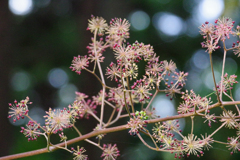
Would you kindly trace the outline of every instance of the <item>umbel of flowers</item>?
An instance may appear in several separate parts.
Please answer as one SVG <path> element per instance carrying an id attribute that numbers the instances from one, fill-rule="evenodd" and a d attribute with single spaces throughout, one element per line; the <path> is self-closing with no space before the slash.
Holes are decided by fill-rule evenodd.
<path id="1" fill-rule="evenodd" d="M 129 30 L 130 24 L 126 19 L 114 18 L 108 23 L 101 17 L 92 16 L 90 20 L 87 28 L 93 35 L 91 42 L 87 47 L 88 51 L 87 55 L 79 55 L 73 58 L 70 69 L 80 75 L 84 71 L 94 75 L 98 83 L 103 86 L 97 95 L 90 97 L 82 92 L 76 92 L 75 102 L 62 109 L 55 109 L 49 108 L 44 117 L 46 122 L 43 126 L 38 123 L 28 115 L 30 102 L 28 97 L 20 102 L 9 103 L 9 117 L 15 122 L 26 117 L 30 120 L 25 127 L 21 127 L 21 132 L 27 137 L 29 141 L 36 140 L 39 136 L 43 136 L 47 139 L 47 144 L 45 149 L 4 157 L 7 159 L 19 158 L 51 151 L 58 149 L 62 149 L 71 153 L 74 160 L 83 160 L 88 159 L 87 151 L 82 147 L 73 148 L 69 149 L 68 145 L 84 140 L 103 151 L 100 156 L 105 160 L 113 160 L 120 156 L 120 152 L 115 144 L 103 144 L 102 140 L 107 133 L 116 132 L 116 131 L 127 130 L 130 135 L 137 136 L 142 143 L 151 150 L 174 153 L 174 158 L 181 158 L 187 156 L 194 155 L 198 157 L 203 156 L 205 150 L 212 148 L 212 143 L 219 143 L 225 145 L 229 149 L 231 154 L 240 150 L 240 129 L 239 125 L 240 111 L 238 107 L 240 101 L 234 101 L 232 90 L 237 81 L 237 75 L 228 75 L 225 71 L 225 67 L 226 54 L 233 50 L 234 55 L 240 56 L 240 46 L 239 41 L 234 42 L 230 48 L 224 43 L 230 38 L 230 35 L 240 37 L 240 27 L 238 26 L 234 29 L 234 22 L 229 18 L 223 18 L 216 20 L 214 24 L 206 22 L 200 26 L 200 33 L 203 37 L 202 47 L 205 48 L 209 55 L 214 84 L 213 92 L 207 96 L 201 96 L 192 90 L 187 90 L 183 91 L 183 87 L 185 86 L 188 74 L 182 71 L 177 71 L 176 64 L 172 61 L 160 60 L 158 56 L 151 45 L 136 41 L 133 43 L 126 42 L 130 35 Z M 156 115 L 152 103 L 157 94 L 162 92 L 166 94 L 170 99 L 174 98 L 176 94 L 180 94 L 183 101 L 178 105 L 178 115 L 162 118 Z M 224 54 L 223 59 L 221 79 L 218 83 L 215 80 L 212 55 L 214 51 L 222 47 Z M 203 117 L 203 123 L 207 122 L 206 127 L 211 127 L 212 122 L 219 122 L 218 128 L 208 134 L 203 131 L 200 138 L 194 132 L 195 117 Z M 96 120 L 96 126 L 91 133 L 83 133 L 75 126 L 75 122 L 84 118 L 89 119 L 90 115 Z M 214 135 L 224 127 L 237 130 L 235 136 L 229 136 L 224 140 L 215 139 Z M 191 130 L 187 135 L 183 135 L 179 122 L 180 118 L 191 118 Z M 109 63 L 108 67 L 104 68 L 102 67 L 105 57 L 104 53 L 107 48 L 112 50 L 113 56 L 115 60 Z M 64 133 L 67 128 L 71 128 L 78 133 L 78 137 L 68 140 L 67 135 Z M 51 143 L 50 138 L 52 134 L 57 134 L 61 143 L 55 145 Z M 145 73 L 140 77 L 138 68 L 141 61 L 145 61 Z M 112 127 L 121 118 L 125 118 L 125 124 Z M 107 79 L 113 81 L 117 84 L 113 87 L 108 85 L 105 81 Z M 222 110 L 222 114 L 218 115 L 212 111 L 213 107 Z M 150 123 L 155 123 L 155 125 L 150 131 L 146 126 Z M 111 115 L 104 114 L 104 109 L 108 109 L 112 111 Z M 136 111 L 136 104 L 140 104 L 141 108 L 140 111 Z M 144 139 L 149 136 L 152 142 L 146 142 Z M 96 107 L 99 107 L 100 113 L 96 114 Z M 96 141 L 88 139 L 92 137 L 97 137 Z M 223 101 L 223 96 L 227 97 L 228 101 Z M 216 97 L 218 101 L 212 101 L 212 97 Z M 108 119 L 106 122 L 102 119 Z"/>

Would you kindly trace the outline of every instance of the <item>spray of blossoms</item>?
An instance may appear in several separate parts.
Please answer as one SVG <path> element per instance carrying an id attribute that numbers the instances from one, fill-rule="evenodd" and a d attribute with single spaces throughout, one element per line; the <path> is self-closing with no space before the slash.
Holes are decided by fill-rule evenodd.
<path id="1" fill-rule="evenodd" d="M 117 18 L 111 19 L 109 23 L 102 17 L 91 16 L 87 29 L 92 33 L 91 42 L 87 47 L 88 51 L 86 55 L 79 55 L 72 58 L 70 69 L 80 76 L 82 72 L 87 72 L 95 77 L 97 82 L 102 86 L 98 93 L 91 97 L 81 92 L 76 92 L 75 102 L 61 109 L 49 108 L 44 117 L 46 121 L 42 126 L 28 115 L 31 103 L 28 97 L 20 102 L 15 101 L 9 104 L 9 117 L 15 122 L 26 117 L 30 120 L 25 127 L 21 127 L 21 132 L 30 141 L 35 140 L 40 136 L 44 136 L 47 142 L 46 148 L 41 150 L 41 153 L 62 149 L 72 154 L 74 160 L 83 160 L 88 159 L 88 152 L 83 147 L 69 148 L 69 145 L 83 140 L 99 149 L 103 153 L 98 156 L 105 160 L 113 160 L 121 156 L 117 144 L 104 144 L 103 142 L 105 135 L 115 131 L 127 130 L 130 135 L 137 137 L 147 148 L 157 151 L 173 153 L 175 158 L 179 158 L 188 157 L 192 155 L 198 157 L 203 156 L 204 152 L 212 148 L 212 143 L 219 143 L 226 146 L 229 150 L 231 154 L 240 151 L 239 141 L 240 131 L 239 121 L 240 113 L 238 106 L 240 102 L 235 100 L 233 94 L 234 84 L 238 83 L 236 74 L 229 75 L 225 71 L 225 67 L 226 55 L 232 52 L 239 57 L 240 47 L 239 41 L 234 42 L 230 47 L 225 44 L 232 35 L 240 38 L 240 27 L 238 26 L 234 29 L 234 20 L 224 17 L 216 20 L 214 24 L 206 22 L 199 27 L 204 40 L 201 45 L 206 51 L 209 56 L 214 85 L 212 92 L 210 94 L 202 96 L 192 90 L 184 90 L 187 80 L 188 73 L 177 69 L 177 65 L 171 60 L 160 60 L 159 54 L 155 53 L 153 46 L 136 40 L 132 43 L 126 42 L 130 36 L 129 28 L 130 24 L 127 19 Z M 156 96 L 161 93 L 165 94 L 171 100 L 180 95 L 182 99 L 177 109 L 178 113 L 177 115 L 161 118 L 161 113 L 158 115 L 152 103 Z M 220 82 L 216 83 L 214 72 L 212 55 L 218 48 L 223 48 L 223 60 L 221 78 Z M 211 127 L 213 122 L 217 122 L 217 128 L 213 131 L 208 133 L 204 131 L 199 137 L 194 130 L 196 123 L 196 117 L 202 117 L 202 122 L 207 123 L 206 127 Z M 76 127 L 75 123 L 84 119 L 89 119 L 90 116 L 96 124 L 90 133 L 84 133 L 85 131 Z M 225 141 L 215 140 L 215 134 L 223 128 L 236 130 L 236 134 L 228 137 Z M 183 135 L 180 120 L 182 118 L 186 118 L 191 121 L 190 130 Z M 105 55 L 106 49 L 111 49 L 114 60 L 108 63 L 106 68 L 103 67 L 105 57 L 110 55 Z M 77 137 L 73 139 L 69 140 L 65 132 L 68 128 L 77 133 Z M 59 136 L 60 144 L 51 144 L 51 135 L 55 135 Z M 139 68 L 143 63 L 145 67 L 144 75 L 140 75 Z M 117 85 L 111 86 L 106 83 L 106 79 L 113 81 Z M 30 153 L 17 154 L 17 158 L 25 157 Z M 120 119 L 124 119 L 122 125 L 117 125 Z M 38 151 L 32 151 L 31 155 L 40 154 Z M 150 130 L 151 123 L 155 123 L 154 127 Z M 105 114 L 106 109 L 110 111 L 109 115 Z M 221 114 L 214 111 L 218 109 L 221 110 Z M 15 157 L 12 156 L 4 158 L 11 159 Z M 169 106 L 160 106 L 164 109 Z M 227 100 L 223 101 L 223 96 Z M 99 113 L 95 112 L 97 108 Z"/>

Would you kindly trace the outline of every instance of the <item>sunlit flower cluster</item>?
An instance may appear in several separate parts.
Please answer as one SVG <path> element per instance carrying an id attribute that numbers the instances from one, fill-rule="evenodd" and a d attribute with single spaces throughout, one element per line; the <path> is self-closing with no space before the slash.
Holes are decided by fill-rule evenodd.
<path id="1" fill-rule="evenodd" d="M 106 22 L 106 20 L 101 17 L 96 17 L 92 15 L 91 18 L 91 20 L 89 20 L 88 28 L 87 29 L 91 31 L 93 34 L 96 30 L 97 31 L 99 35 L 105 34 L 104 33 L 108 26 Z"/>
<path id="2" fill-rule="evenodd" d="M 69 111 L 65 109 L 66 110 L 59 110 L 61 109 L 54 110 L 56 109 L 52 110 L 50 107 L 48 112 L 47 110 L 46 113 L 47 115 L 44 116 L 45 120 L 45 123 L 46 127 L 50 133 L 55 133 L 59 131 L 61 131 L 65 128 L 68 128 L 72 126 L 72 123 L 70 118 L 71 116 Z"/>
<path id="3" fill-rule="evenodd" d="M 199 152 L 201 156 L 202 154 L 203 156 L 202 146 L 203 148 L 203 143 L 200 142 L 202 142 L 201 140 L 197 140 L 197 136 L 193 135 L 195 134 L 190 134 L 186 137 L 184 137 L 183 142 L 182 141 L 184 147 L 184 151 L 188 154 L 186 155 L 189 156 L 193 154 L 193 155 L 197 155 L 199 158 Z"/>

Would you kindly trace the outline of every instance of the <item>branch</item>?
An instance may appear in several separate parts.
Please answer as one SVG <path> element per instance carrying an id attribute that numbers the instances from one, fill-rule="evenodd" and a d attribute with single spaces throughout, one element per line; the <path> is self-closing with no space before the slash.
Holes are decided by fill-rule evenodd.
<path id="1" fill-rule="evenodd" d="M 122 126 L 113 127 L 100 130 L 93 131 L 84 135 L 67 141 L 68 146 L 69 145 L 89 138 L 94 137 L 100 134 L 108 133 L 120 131 L 128 129 L 127 127 L 129 127 L 126 125 L 120 125 Z M 0 156 L 0 160 L 4 160 L 15 159 L 20 158 L 27 157 L 40 154 L 49 152 L 47 148 L 43 148 L 37 150 L 21 153 L 7 156 L 1 157 Z M 177 115 L 169 117 L 146 120 L 148 124 L 149 123 L 153 123 L 171 120 L 189 117 L 192 116 L 193 116 L 197 113 L 187 113 L 189 114 L 185 114 Z M 218 103 L 218 102 L 214 104 L 209 107 L 209 110 L 220 106 L 240 104 L 240 101 L 234 101 L 236 102 L 228 101 L 226 102 L 222 102 L 222 104 Z M 55 146 L 62 147 L 66 146 L 65 145 L 65 142 L 61 142 L 63 143 L 56 144 Z M 58 150 L 57 149 L 59 148 L 52 146 L 49 147 L 50 151 Z M 197 111 L 198 113 L 206 111 L 204 110 L 206 109 L 202 109 Z"/>

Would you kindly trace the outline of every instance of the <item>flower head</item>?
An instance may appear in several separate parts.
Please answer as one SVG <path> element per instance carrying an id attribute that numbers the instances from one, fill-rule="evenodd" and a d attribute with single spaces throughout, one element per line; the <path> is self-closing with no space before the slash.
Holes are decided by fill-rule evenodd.
<path id="1" fill-rule="evenodd" d="M 174 73 L 177 68 L 175 63 L 171 60 L 169 61 L 171 62 L 167 62 L 166 60 L 162 62 L 162 66 L 164 71 L 163 75 L 165 72 L 165 74 L 168 73 Z"/>
<path id="2" fill-rule="evenodd" d="M 10 111 L 7 113 L 9 114 L 8 118 L 13 118 L 13 122 L 16 122 L 16 120 L 20 120 L 21 117 L 23 119 L 25 115 L 27 115 L 29 111 L 28 108 L 28 104 L 32 104 L 32 102 L 29 102 L 29 97 L 25 97 L 27 98 L 24 100 L 19 101 L 21 102 L 17 102 L 15 99 L 14 103 L 9 103 L 9 107 Z"/>
<path id="3" fill-rule="evenodd" d="M 233 19 L 224 17 L 221 19 L 219 19 L 215 22 L 217 22 L 217 25 L 215 26 L 216 30 L 215 33 L 217 36 L 221 36 L 221 40 L 224 41 L 225 41 L 226 37 L 229 39 L 230 37 L 229 38 L 230 34 L 234 33 L 233 32 L 232 30 L 234 22 L 234 21 L 231 20 Z"/>
<path id="4" fill-rule="evenodd" d="M 232 153 L 238 151 L 240 151 L 240 141 L 239 143 L 238 138 L 231 137 L 229 138 L 228 139 L 228 144 L 230 144 L 226 146 L 230 149 L 228 150 L 232 150 Z"/>
<path id="5" fill-rule="evenodd" d="M 202 151 L 203 144 L 202 146 L 202 144 L 198 139 L 197 141 L 197 136 L 194 136 L 194 134 L 189 134 L 188 137 L 184 137 L 183 141 L 183 145 L 188 156 L 192 154 L 197 155 L 199 154 L 197 153 L 201 153 L 202 154 L 201 150 Z"/>
<path id="6" fill-rule="evenodd" d="M 130 118 L 130 121 L 128 121 L 127 128 L 130 128 L 129 133 L 131 135 L 137 135 L 135 134 L 139 133 L 139 130 L 143 129 L 143 127 L 145 127 L 147 123 L 146 122 L 146 121 L 141 119 L 140 116 L 136 116 L 138 117 Z"/>
<path id="7" fill-rule="evenodd" d="M 234 118 L 236 114 L 234 113 L 230 110 L 226 112 L 229 112 L 227 113 L 223 111 L 223 114 L 221 115 L 222 119 L 221 118 L 220 122 L 225 122 L 226 123 L 225 126 L 226 127 L 230 129 L 232 129 L 236 127 L 235 122 L 236 121 L 233 121 Z M 233 118 L 230 118 L 231 116 Z M 229 116 L 230 114 L 230 117 Z"/>
<path id="8" fill-rule="evenodd" d="M 39 137 L 41 133 L 38 129 L 40 128 L 40 124 L 35 123 L 37 122 L 29 121 L 27 125 L 26 124 L 27 128 L 21 127 L 22 130 L 20 132 L 24 134 L 28 139 L 28 141 L 32 140 L 36 140 L 37 138 L 38 137 Z"/>
<path id="9" fill-rule="evenodd" d="M 103 35 L 108 26 L 106 22 L 106 20 L 105 20 L 101 17 L 96 17 L 92 16 L 91 20 L 89 20 L 88 28 L 86 28 L 92 32 L 92 33 L 95 32 L 96 29 L 101 36 L 102 33 Z"/>
<path id="10" fill-rule="evenodd" d="M 77 150 L 76 150 L 73 148 L 71 148 L 72 151 L 74 156 L 76 156 L 72 159 L 75 160 L 87 160 L 88 159 L 88 155 L 82 154 L 87 151 L 82 147 L 81 148 L 78 146 L 77 145 Z"/>
<path id="11" fill-rule="evenodd" d="M 71 112 L 69 112 L 69 111 L 65 109 L 64 110 L 56 109 L 58 110 L 53 110 L 50 108 L 49 107 L 49 111 L 46 111 L 47 115 L 43 117 L 46 118 L 45 123 L 47 127 L 49 132 L 54 133 L 58 132 L 56 131 L 61 131 L 65 128 L 71 127 L 72 126 L 72 122 L 70 118 L 71 118 Z"/>
<path id="12" fill-rule="evenodd" d="M 116 19 L 112 19 L 110 23 L 110 27 L 108 28 L 106 33 L 110 35 L 109 36 L 110 40 L 116 43 L 119 41 L 123 41 L 128 38 L 129 38 L 129 31 L 128 33 L 130 25 L 128 21 L 125 19 L 122 20 L 121 18 L 114 18 Z"/>
<path id="13" fill-rule="evenodd" d="M 103 147 L 103 152 L 101 156 L 102 157 L 104 157 L 103 160 L 114 160 L 119 156 L 120 156 L 119 152 L 120 152 L 117 147 L 116 144 L 112 145 L 113 144 L 104 144 Z"/>
<path id="14" fill-rule="evenodd" d="M 79 54 L 78 57 L 75 57 L 73 58 L 71 66 L 69 68 L 73 70 L 71 71 L 75 71 L 77 74 L 81 74 L 81 70 L 85 68 L 86 67 L 88 67 L 89 63 L 87 56 L 82 56 L 82 58 Z"/>

